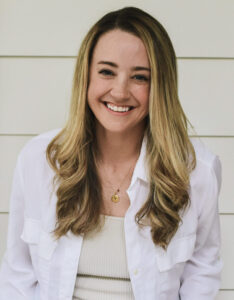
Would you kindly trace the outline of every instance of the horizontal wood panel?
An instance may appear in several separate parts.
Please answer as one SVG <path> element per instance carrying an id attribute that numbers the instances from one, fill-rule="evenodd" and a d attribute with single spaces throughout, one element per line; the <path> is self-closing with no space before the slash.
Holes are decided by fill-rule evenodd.
<path id="1" fill-rule="evenodd" d="M 0 58 L 0 133 L 9 134 L 37 134 L 63 125 L 67 114 L 70 98 L 75 59 L 57 58 Z M 234 60 L 188 60 L 178 59 L 179 79 L 179 93 L 182 104 L 187 115 L 191 122 L 195 127 L 197 133 L 201 135 L 234 135 L 234 124 L 233 120 L 234 110 L 233 100 L 234 90 L 233 80 L 234 76 Z"/>
<path id="2" fill-rule="evenodd" d="M 234 215 L 222 215 L 220 219 L 221 221 L 221 229 L 222 243 L 222 247 L 221 254 L 224 265 L 222 273 L 222 281 L 221 288 L 224 289 L 234 289 L 234 279 L 233 281 L 234 275 L 234 237 L 233 233 L 234 225 Z"/>
<path id="3" fill-rule="evenodd" d="M 234 298 L 234 290 L 230 291 L 221 291 L 223 290 L 219 291 L 219 293 L 216 299 L 217 300 L 233 300 Z"/>
<path id="4" fill-rule="evenodd" d="M 222 184 L 219 201 L 220 213 L 234 213 L 234 191 L 233 187 L 234 177 L 234 138 L 203 138 L 204 143 L 206 144 L 211 151 L 219 156 L 222 164 Z"/>
<path id="5" fill-rule="evenodd" d="M 233 120 L 234 112 L 234 86 L 233 82 L 234 74 L 234 60 L 178 60 L 179 80 L 179 94 L 182 105 L 189 119 L 195 128 L 195 131 L 200 135 L 234 135 L 234 124 Z"/>
<path id="6" fill-rule="evenodd" d="M 202 138 L 203 141 L 209 149 L 215 153 L 220 157 L 222 164 L 222 178 L 222 189 L 221 189 L 219 205 L 221 213 L 234 213 L 234 192 L 233 188 L 234 168 L 234 138 Z M 8 211 L 12 177 L 17 155 L 22 147 L 31 137 L 17 136 L 0 136 L 0 165 L 2 166 L 0 169 L 0 212 L 3 211 L 4 212 Z"/>
<path id="7" fill-rule="evenodd" d="M 64 123 L 69 106 L 73 72 L 75 60 L 73 59 L 17 59 L 0 59 L 0 133 L 26 134 L 37 134 L 54 128 L 61 127 Z"/>
<path id="8" fill-rule="evenodd" d="M 221 221 L 222 243 L 222 258 L 224 262 L 224 266 L 222 274 L 222 278 L 221 289 L 234 289 L 234 283 L 233 279 L 234 275 L 234 235 L 230 233 L 230 228 L 234 229 L 234 215 L 226 216 L 228 215 L 223 215 L 220 217 Z M 6 214 L 0 214 L 0 225 L 2 230 L 0 232 L 0 238 L 1 242 L 0 245 L 0 262 L 1 262 L 3 254 L 5 250 L 6 244 L 7 229 L 8 215 Z M 230 300 L 233 298 L 230 298 L 234 291 L 228 292 L 230 291 L 221 291 L 217 300 Z M 228 298 L 223 298 L 226 297 Z"/>
<path id="9" fill-rule="evenodd" d="M 52 0 L 48 1 L 44 0 L 37 1 L 23 0 L 0 0 L 0 17 L 1 21 L 0 32 L 0 55 L 59 55 L 72 56 L 76 55 L 79 44 L 89 28 L 101 17 L 107 12 L 127 6 L 136 6 L 150 13 L 162 23 L 170 35 L 176 50 L 177 56 L 188 57 L 234 57 L 233 17 L 234 3 L 232 0 L 205 0 L 190 1 L 184 0 L 148 0 L 147 2 L 136 0 L 121 0 L 117 1 L 99 0 L 95 9 L 89 9 L 94 5 L 92 0 L 81 1 L 71 0 L 64 1 Z"/>

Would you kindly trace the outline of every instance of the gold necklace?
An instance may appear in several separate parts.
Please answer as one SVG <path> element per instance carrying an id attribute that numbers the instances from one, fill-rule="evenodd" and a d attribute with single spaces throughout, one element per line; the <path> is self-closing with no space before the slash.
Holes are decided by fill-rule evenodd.
<path id="1" fill-rule="evenodd" d="M 122 181 L 119 187 L 120 188 L 117 188 L 113 194 L 112 193 L 111 200 L 112 202 L 117 203 L 120 201 L 120 194 L 119 196 L 120 189 L 123 183 L 128 176 L 130 172 L 131 170 L 132 172 L 132 170 L 135 165 L 135 163 L 129 170 L 127 174 Z M 113 190 L 113 187 L 111 183 L 107 180 L 107 183 L 108 181 L 110 186 Z M 106 176 L 106 172 L 104 168 L 103 167 L 104 171 L 104 172 Z"/>
<path id="2" fill-rule="evenodd" d="M 120 187 L 118 188 L 117 189 L 111 197 L 111 201 L 115 203 L 118 203 L 120 200 L 120 195 L 117 194 L 120 192 L 120 189 L 123 183 L 128 176 L 133 167 L 131 168 L 130 168 L 126 176 L 125 178 L 124 176 L 124 179 L 121 183 Z"/>

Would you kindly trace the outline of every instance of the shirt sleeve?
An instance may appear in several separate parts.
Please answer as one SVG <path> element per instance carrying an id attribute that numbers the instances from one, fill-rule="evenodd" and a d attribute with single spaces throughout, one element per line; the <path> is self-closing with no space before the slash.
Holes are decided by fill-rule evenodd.
<path id="1" fill-rule="evenodd" d="M 18 158 L 17 164 L 15 169 L 10 202 L 10 210 L 8 228 L 7 249 L 3 258 L 0 274 L 0 300 L 7 300 L 11 299 L 20 300 L 34 300 L 35 290 L 37 283 L 33 268 L 29 251 L 27 244 L 20 238 L 23 230 L 24 218 L 24 193 L 23 182 L 21 172 L 21 168 L 20 159 Z"/>
<path id="2" fill-rule="evenodd" d="M 198 220 L 197 235 L 195 249 L 192 258 L 186 263 L 182 278 L 180 292 L 180 300 L 214 300 L 220 286 L 220 276 L 223 264 L 220 258 L 221 237 L 220 236 L 220 223 L 218 209 L 218 196 L 220 191 L 221 181 L 221 165 L 218 157 L 215 157 L 213 161 L 212 166 L 205 174 L 201 174 L 203 188 L 200 194 L 200 198 L 202 205 L 200 205 Z"/>

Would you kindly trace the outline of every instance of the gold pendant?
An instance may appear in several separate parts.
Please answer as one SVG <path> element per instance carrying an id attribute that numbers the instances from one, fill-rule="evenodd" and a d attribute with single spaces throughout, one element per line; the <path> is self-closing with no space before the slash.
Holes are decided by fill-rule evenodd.
<path id="1" fill-rule="evenodd" d="M 114 194 L 113 196 L 112 194 L 111 200 L 112 202 L 117 203 L 119 202 L 120 198 L 118 194 L 116 193 L 120 191 L 118 190 L 117 190 Z"/>

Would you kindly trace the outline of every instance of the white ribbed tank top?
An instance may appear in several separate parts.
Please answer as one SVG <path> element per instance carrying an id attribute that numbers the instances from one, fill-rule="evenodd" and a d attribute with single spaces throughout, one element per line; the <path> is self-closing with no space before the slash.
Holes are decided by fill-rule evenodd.
<path id="1" fill-rule="evenodd" d="M 117 300 L 121 299 L 126 300 L 134 300 L 127 264 L 124 229 L 124 217 L 104 216 L 105 220 L 103 228 L 99 231 L 94 231 L 89 233 L 84 236 L 79 262 L 76 282 L 73 296 L 73 300 Z"/>

